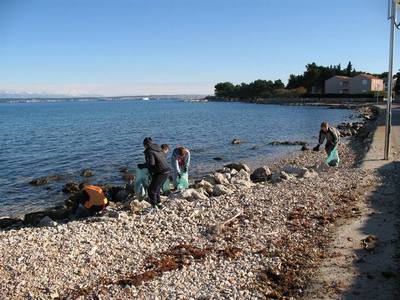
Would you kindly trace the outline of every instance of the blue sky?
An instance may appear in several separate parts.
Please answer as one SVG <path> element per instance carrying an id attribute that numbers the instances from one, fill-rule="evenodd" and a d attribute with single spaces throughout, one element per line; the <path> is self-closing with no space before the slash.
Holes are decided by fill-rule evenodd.
<path id="1" fill-rule="evenodd" d="M 163 0 L 0 0 L 0 91 L 37 92 L 77 95 L 86 94 L 119 95 L 149 94 L 212 93 L 214 84 L 221 81 L 246 82 L 258 79 L 281 79 L 286 81 L 291 73 L 298 74 L 303 72 L 305 64 L 312 62 L 324 65 L 341 63 L 344 67 L 350 59 L 356 69 L 372 72 L 387 71 L 389 23 L 387 19 L 387 1 L 381 0 Z"/>

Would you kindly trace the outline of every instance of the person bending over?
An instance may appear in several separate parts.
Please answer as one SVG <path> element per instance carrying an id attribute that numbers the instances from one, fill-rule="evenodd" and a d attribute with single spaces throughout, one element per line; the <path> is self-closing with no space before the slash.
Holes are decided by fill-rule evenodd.
<path id="1" fill-rule="evenodd" d="M 92 215 L 103 210 L 107 206 L 109 202 L 105 195 L 103 191 L 99 186 L 91 185 L 85 183 L 81 183 L 79 187 L 81 191 L 77 193 L 70 198 L 72 202 L 71 213 L 79 217 L 88 216 Z"/>
<path id="2" fill-rule="evenodd" d="M 322 122 L 321 124 L 321 128 L 319 134 L 319 138 L 318 145 L 312 149 L 315 151 L 319 151 L 321 146 L 324 142 L 326 138 L 325 150 L 327 155 L 329 156 L 332 151 L 337 145 L 339 141 L 340 135 L 339 131 L 336 128 L 329 126 L 328 122 Z"/>
<path id="3" fill-rule="evenodd" d="M 182 146 L 179 146 L 173 150 L 171 159 L 171 163 L 173 171 L 173 180 L 175 188 L 176 188 L 177 184 L 177 178 L 181 178 L 180 177 L 183 173 L 187 173 L 189 168 L 190 162 L 190 151 L 186 148 Z"/>

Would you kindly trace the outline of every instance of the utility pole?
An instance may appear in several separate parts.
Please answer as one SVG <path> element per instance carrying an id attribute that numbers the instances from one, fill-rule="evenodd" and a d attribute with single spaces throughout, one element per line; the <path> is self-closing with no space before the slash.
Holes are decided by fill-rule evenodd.
<path id="1" fill-rule="evenodd" d="M 384 159 L 388 161 L 389 157 L 390 142 L 392 111 L 392 102 L 393 80 L 393 55 L 394 49 L 395 31 L 395 27 L 397 27 L 396 20 L 398 0 L 389 0 L 388 7 L 388 19 L 390 19 L 390 36 L 389 59 L 388 79 L 387 86 L 387 108 L 386 121 L 385 140 Z"/>

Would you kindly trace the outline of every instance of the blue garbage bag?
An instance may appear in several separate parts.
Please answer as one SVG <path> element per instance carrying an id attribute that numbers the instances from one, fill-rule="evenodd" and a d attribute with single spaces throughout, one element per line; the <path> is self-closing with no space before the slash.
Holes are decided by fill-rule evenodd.
<path id="1" fill-rule="evenodd" d="M 326 164 L 330 166 L 338 166 L 340 161 L 337 149 L 337 147 L 334 147 L 334 148 L 331 152 L 326 160 Z"/>
<path id="2" fill-rule="evenodd" d="M 147 168 L 142 168 L 144 169 L 137 168 L 135 172 L 136 175 L 135 180 L 135 196 L 140 199 L 142 199 L 146 197 L 148 188 L 150 184 L 151 180 L 151 176 Z"/>
<path id="3" fill-rule="evenodd" d="M 179 178 L 179 175 L 176 179 L 176 189 L 179 190 L 183 190 L 188 188 L 189 186 L 188 172 L 184 172 Z"/>

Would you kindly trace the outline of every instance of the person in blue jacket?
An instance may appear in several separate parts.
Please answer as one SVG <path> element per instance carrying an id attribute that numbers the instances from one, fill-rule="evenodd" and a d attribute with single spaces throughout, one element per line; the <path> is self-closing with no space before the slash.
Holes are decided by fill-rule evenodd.
<path id="1" fill-rule="evenodd" d="M 190 164 L 190 151 L 186 148 L 182 146 L 179 146 L 173 150 L 171 158 L 172 174 L 174 185 L 176 189 L 177 185 L 177 179 L 185 173 L 188 173 L 189 168 Z"/>

